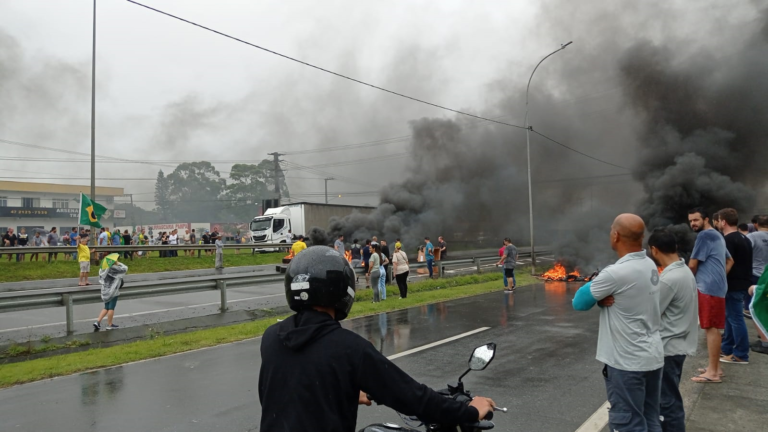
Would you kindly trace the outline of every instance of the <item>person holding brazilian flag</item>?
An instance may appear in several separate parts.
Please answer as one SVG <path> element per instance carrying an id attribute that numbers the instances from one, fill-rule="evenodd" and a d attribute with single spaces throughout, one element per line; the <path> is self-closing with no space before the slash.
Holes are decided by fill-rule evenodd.
<path id="1" fill-rule="evenodd" d="M 113 323 L 114 312 L 120 292 L 119 292 L 124 283 L 123 278 L 128 271 L 128 267 L 118 261 L 120 256 L 118 253 L 112 253 L 103 258 L 99 271 L 99 281 L 101 285 L 101 296 L 104 303 L 104 307 L 97 319 L 93 324 L 94 331 L 99 331 L 101 328 L 101 321 L 107 316 L 107 330 L 116 329 L 120 327 Z M 100 218 L 106 213 L 107 209 L 103 206 L 90 199 L 85 195 L 81 193 L 80 208 L 80 224 L 91 226 L 97 228 L 101 228 Z"/>
<path id="2" fill-rule="evenodd" d="M 763 272 L 757 283 L 749 288 L 749 294 L 753 296 L 749 307 L 753 321 L 761 334 L 759 340 L 752 344 L 751 349 L 755 352 L 768 354 L 768 265 Z"/>

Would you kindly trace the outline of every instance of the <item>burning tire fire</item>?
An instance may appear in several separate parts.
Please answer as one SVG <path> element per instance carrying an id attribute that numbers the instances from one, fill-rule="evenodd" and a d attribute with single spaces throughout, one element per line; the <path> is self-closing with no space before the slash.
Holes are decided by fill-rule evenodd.
<path id="1" fill-rule="evenodd" d="M 542 274 L 541 277 L 546 281 L 554 281 L 579 282 L 592 280 L 599 273 L 596 271 L 588 276 L 582 276 L 578 270 L 579 269 L 575 269 L 571 272 L 568 272 L 565 266 L 560 263 L 556 263 L 553 268 Z"/>

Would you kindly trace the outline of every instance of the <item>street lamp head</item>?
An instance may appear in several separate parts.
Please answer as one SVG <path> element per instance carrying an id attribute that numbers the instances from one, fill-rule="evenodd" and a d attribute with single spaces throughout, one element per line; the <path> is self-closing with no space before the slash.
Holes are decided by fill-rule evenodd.
<path id="1" fill-rule="evenodd" d="M 573 43 L 574 42 L 570 41 L 564 44 L 561 44 L 561 49 L 563 49 L 567 47 L 569 45 Z"/>

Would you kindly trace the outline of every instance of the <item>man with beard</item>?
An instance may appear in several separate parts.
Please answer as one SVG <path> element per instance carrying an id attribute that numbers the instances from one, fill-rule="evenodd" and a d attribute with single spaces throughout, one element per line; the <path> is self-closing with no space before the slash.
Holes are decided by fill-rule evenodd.
<path id="1" fill-rule="evenodd" d="M 702 208 L 696 208 L 689 211 L 689 222 L 693 230 L 698 233 L 689 263 L 689 267 L 696 277 L 698 291 L 699 317 L 700 327 L 706 331 L 708 354 L 708 365 L 706 369 L 699 369 L 699 375 L 693 376 L 692 381 L 700 383 L 717 383 L 721 382 L 722 371 L 719 360 L 722 338 L 720 333 L 725 327 L 725 299 L 727 291 L 726 269 L 733 265 L 733 260 L 728 252 L 724 238 L 710 224 L 709 214 Z"/>

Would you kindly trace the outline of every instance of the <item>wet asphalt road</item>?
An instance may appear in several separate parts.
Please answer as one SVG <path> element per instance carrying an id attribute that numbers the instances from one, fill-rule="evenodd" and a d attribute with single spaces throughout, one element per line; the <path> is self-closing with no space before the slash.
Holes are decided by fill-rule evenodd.
<path id="1" fill-rule="evenodd" d="M 467 388 L 476 394 L 492 397 L 499 405 L 509 407 L 509 414 L 496 414 L 497 431 L 554 431 L 573 432 L 606 400 L 599 364 L 594 358 L 598 316 L 596 311 L 582 313 L 573 311 L 569 303 L 579 284 L 552 283 L 521 288 L 514 296 L 500 292 L 347 321 L 345 326 L 371 341 L 388 356 L 484 327 L 488 330 L 395 359 L 395 363 L 419 380 L 436 388 L 455 380 L 465 370 L 468 357 L 474 347 L 492 341 L 498 344 L 497 357 L 485 371 L 470 373 L 464 380 Z M 18 431 L 69 430 L 76 431 L 237 431 L 258 430 L 260 414 L 257 392 L 260 339 L 234 344 L 11 388 L 0 391 L 0 415 L 3 430 Z M 383 421 L 403 423 L 395 412 L 385 407 L 360 407 L 358 426 Z M 301 407 L 286 407 L 285 415 L 301 415 Z"/>

